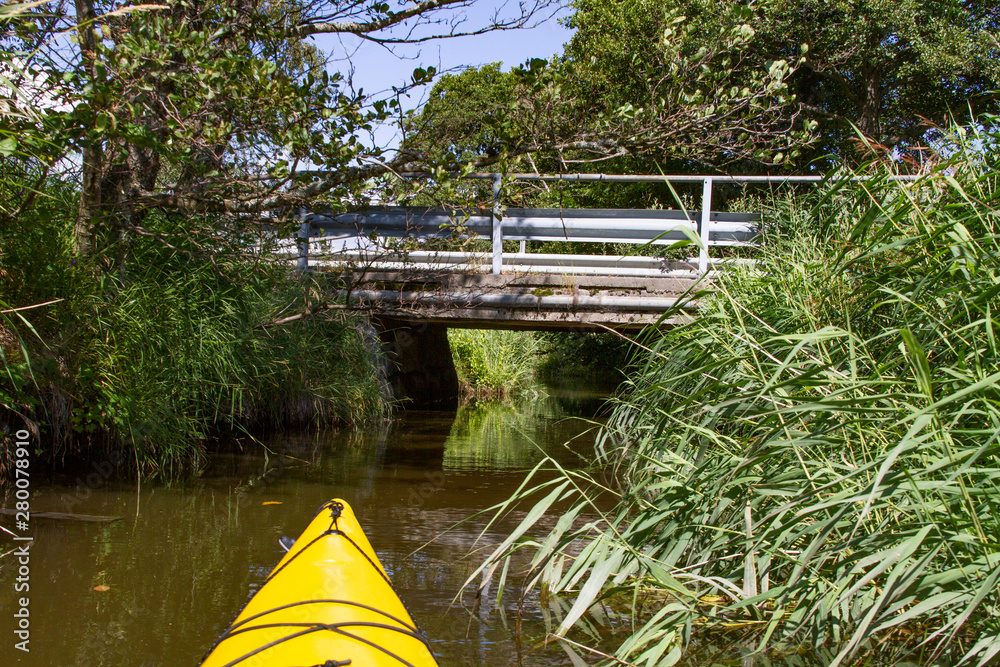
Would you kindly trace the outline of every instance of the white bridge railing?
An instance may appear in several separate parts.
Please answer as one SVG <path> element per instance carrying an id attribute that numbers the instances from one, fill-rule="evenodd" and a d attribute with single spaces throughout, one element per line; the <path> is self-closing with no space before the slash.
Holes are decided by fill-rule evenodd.
<path id="1" fill-rule="evenodd" d="M 698 244 L 697 273 L 706 274 L 710 265 L 709 247 L 752 244 L 760 232 L 760 214 L 712 211 L 713 186 L 718 183 L 765 183 L 820 182 L 820 176 L 637 176 L 594 174 L 563 174 L 559 175 L 509 174 L 507 178 L 522 181 L 702 183 L 701 210 L 573 209 L 508 209 L 501 213 L 502 174 L 473 174 L 467 178 L 493 180 L 493 208 L 489 211 L 476 211 L 471 215 L 441 208 L 375 207 L 359 213 L 328 214 L 302 211 L 297 241 L 297 267 L 305 271 L 310 265 L 310 241 L 343 241 L 352 238 L 474 238 L 491 240 L 490 253 L 411 251 L 402 256 L 383 256 L 378 259 L 381 268 L 412 268 L 419 264 L 456 268 L 488 265 L 491 272 L 560 270 L 594 274 L 645 275 L 662 270 L 662 259 L 636 256 L 552 255 L 525 252 L 526 241 L 668 245 L 688 238 Z M 361 247 L 337 252 L 334 261 L 362 261 L 371 254 Z M 520 241 L 520 253 L 503 253 L 503 241 Z"/>

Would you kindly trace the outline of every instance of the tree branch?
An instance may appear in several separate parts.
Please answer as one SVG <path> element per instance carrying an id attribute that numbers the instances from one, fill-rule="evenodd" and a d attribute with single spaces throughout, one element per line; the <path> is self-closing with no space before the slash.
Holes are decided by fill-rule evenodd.
<path id="1" fill-rule="evenodd" d="M 476 35 L 495 30 L 502 30 L 522 27 L 543 8 L 558 4 L 557 0 L 537 0 L 531 5 L 520 4 L 520 14 L 507 20 L 500 20 L 498 13 L 488 25 L 467 31 L 458 31 L 452 30 L 439 34 L 418 37 L 411 35 L 403 37 L 383 37 L 373 34 L 404 23 L 411 19 L 424 17 L 446 7 L 463 7 L 472 5 L 472 0 L 424 0 L 398 12 L 388 12 L 383 17 L 367 21 L 330 21 L 323 17 L 309 19 L 285 31 L 289 36 L 302 37 L 319 34 L 354 34 L 367 40 L 386 44 L 417 43 L 439 38 Z"/>

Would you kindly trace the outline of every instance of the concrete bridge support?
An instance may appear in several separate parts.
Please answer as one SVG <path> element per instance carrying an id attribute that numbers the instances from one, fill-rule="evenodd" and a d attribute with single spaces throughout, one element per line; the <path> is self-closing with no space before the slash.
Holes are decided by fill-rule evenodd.
<path id="1" fill-rule="evenodd" d="M 390 363 L 387 376 L 395 398 L 411 409 L 456 410 L 458 405 L 459 385 L 447 336 L 447 325 L 436 323 L 414 322 L 385 317 L 376 317 L 372 319 Z"/>

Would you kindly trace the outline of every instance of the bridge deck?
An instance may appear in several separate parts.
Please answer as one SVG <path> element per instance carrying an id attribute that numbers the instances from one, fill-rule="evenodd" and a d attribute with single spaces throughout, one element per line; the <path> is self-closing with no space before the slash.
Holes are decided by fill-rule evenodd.
<path id="1" fill-rule="evenodd" d="M 381 317 L 446 325 L 452 327 L 552 330 L 599 331 L 609 328 L 634 331 L 653 324 L 664 324 L 664 314 L 668 313 L 667 324 L 684 317 L 683 312 L 670 313 L 680 297 L 693 288 L 696 282 L 693 278 L 606 276 L 528 273 L 518 274 L 475 274 L 441 271 L 433 273 L 412 270 L 354 272 L 337 277 L 344 282 L 340 293 L 347 308 Z"/>

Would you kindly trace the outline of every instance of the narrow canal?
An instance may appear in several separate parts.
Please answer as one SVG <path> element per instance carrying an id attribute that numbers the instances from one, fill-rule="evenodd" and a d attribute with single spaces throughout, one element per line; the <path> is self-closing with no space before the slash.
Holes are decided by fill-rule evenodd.
<path id="1" fill-rule="evenodd" d="M 500 606 L 489 597 L 479 608 L 454 598 L 485 556 L 485 549 L 503 539 L 513 522 L 492 526 L 481 536 L 491 515 L 483 511 L 507 499 L 523 481 L 525 471 L 547 455 L 570 467 L 578 467 L 590 451 L 602 397 L 581 390 L 540 388 L 515 405 L 485 402 L 466 405 L 455 414 L 406 412 L 380 429 L 273 437 L 261 443 L 244 442 L 242 451 L 216 455 L 199 478 L 169 485 L 113 483 L 103 477 L 115 460 L 98 463 L 76 483 L 34 487 L 33 510 L 123 516 L 111 524 L 36 519 L 30 578 L 31 653 L 13 651 L 14 568 L 5 563 L 0 570 L 0 630 L 5 638 L 2 664 L 152 666 L 195 665 L 280 557 L 279 536 L 298 536 L 322 501 L 339 496 L 351 503 L 404 601 L 427 634 L 442 665 L 565 665 L 567 657 L 558 647 L 536 648 L 546 632 L 548 611 L 534 600 L 519 606 L 516 592 L 507 591 Z"/>

